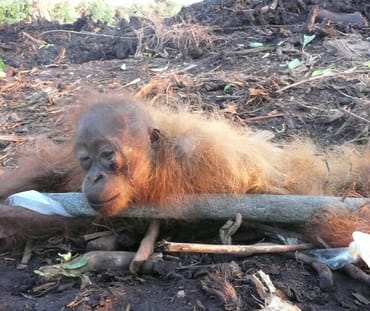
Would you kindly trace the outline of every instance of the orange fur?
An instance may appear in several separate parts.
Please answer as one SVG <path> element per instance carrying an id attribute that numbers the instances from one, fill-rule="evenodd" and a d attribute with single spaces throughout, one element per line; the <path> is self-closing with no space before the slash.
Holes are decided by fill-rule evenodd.
<path id="1" fill-rule="evenodd" d="M 141 169 L 134 177 L 133 191 L 128 192 L 133 196 L 128 202 L 166 204 L 170 197 L 180 202 L 186 194 L 216 193 L 228 193 L 233 194 L 250 193 L 299 194 L 328 195 L 341 195 L 350 184 L 356 182 L 365 196 L 369 192 L 369 150 L 360 151 L 352 146 L 337 146 L 326 152 L 320 150 L 310 142 L 297 140 L 293 142 L 280 145 L 270 142 L 258 133 L 246 128 L 237 128 L 229 124 L 226 120 L 212 119 L 184 112 L 173 112 L 163 108 L 146 107 L 129 97 L 122 98 L 101 96 L 92 100 L 82 108 L 82 112 L 98 102 L 109 106 L 119 114 L 126 111 L 135 115 L 127 124 L 132 127 L 140 123 L 156 127 L 160 130 L 162 137 L 152 160 L 151 156 L 140 149 L 140 141 L 137 145 L 139 152 L 128 156 L 142 164 Z M 0 175 L 0 181 L 3 186 L 0 192 L 0 197 L 4 197 L 14 192 L 31 188 L 46 191 L 70 191 L 79 189 L 82 177 L 81 172 L 75 159 L 71 157 L 71 144 L 55 146 L 40 156 L 29 157 L 21 162 L 21 168 L 15 172 L 6 172 Z M 50 185 L 50 179 L 63 178 Z M 354 218 L 353 222 L 358 222 L 360 218 Z"/>
<path id="2" fill-rule="evenodd" d="M 321 152 L 309 141 L 296 141 L 280 146 L 264 139 L 257 133 L 245 128 L 238 128 L 234 127 L 224 120 L 206 119 L 200 116 L 184 112 L 176 113 L 163 109 L 148 107 L 147 109 L 159 128 L 167 139 L 161 142 L 161 153 L 153 172 L 151 182 L 146 192 L 150 195 L 148 201 L 163 201 L 171 194 L 177 195 L 207 193 L 269 193 L 292 194 L 341 195 L 348 186 L 354 181 L 365 190 L 368 186 L 369 166 L 369 152 L 360 152 L 353 147 L 347 146 L 335 147 L 329 152 Z"/>
<path id="3" fill-rule="evenodd" d="M 312 238 L 316 238 L 319 237 L 329 245 L 333 247 L 347 247 L 352 241 L 352 233 L 355 231 L 365 232 L 370 234 L 370 205 L 364 205 L 359 209 L 351 211 L 343 208 L 341 209 L 328 209 L 319 215 L 316 215 L 307 226 L 307 235 Z"/>
<path id="4" fill-rule="evenodd" d="M 73 147 L 72 143 L 57 144 L 45 138 L 40 138 L 33 144 L 25 147 L 20 151 L 19 168 L 15 169 L 4 170 L 0 172 L 0 183 L 1 181 L 0 198 L 3 199 L 14 193 L 34 189 L 47 192 L 64 192 L 79 191 L 83 177 L 83 173 L 78 163 L 74 160 Z"/>

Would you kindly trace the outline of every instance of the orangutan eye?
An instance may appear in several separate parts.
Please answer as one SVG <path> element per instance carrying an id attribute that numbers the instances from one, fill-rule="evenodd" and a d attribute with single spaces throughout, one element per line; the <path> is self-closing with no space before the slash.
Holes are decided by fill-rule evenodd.
<path id="1" fill-rule="evenodd" d="M 89 169 L 89 168 L 91 164 L 91 157 L 87 156 L 81 156 L 77 159 L 79 159 L 80 164 L 82 168 L 86 170 Z"/>
<path id="2" fill-rule="evenodd" d="M 106 150 L 102 152 L 101 153 L 100 155 L 101 159 L 102 159 L 106 161 L 113 161 L 115 156 L 115 151 L 111 150 Z"/>
<path id="3" fill-rule="evenodd" d="M 100 152 L 99 157 L 100 162 L 104 168 L 110 171 L 116 171 L 117 167 L 117 163 L 116 152 L 115 150 L 107 149 Z"/>

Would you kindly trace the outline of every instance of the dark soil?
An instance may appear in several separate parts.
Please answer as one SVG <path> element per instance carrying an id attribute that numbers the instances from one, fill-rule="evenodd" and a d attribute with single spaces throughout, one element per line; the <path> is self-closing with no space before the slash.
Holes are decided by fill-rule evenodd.
<path id="1" fill-rule="evenodd" d="M 18 146 L 41 135 L 57 140 L 65 140 L 64 114 L 86 87 L 108 92 L 128 90 L 156 104 L 162 103 L 174 107 L 183 106 L 196 113 L 214 113 L 221 114 L 239 124 L 269 131 L 274 134 L 277 141 L 288 140 L 296 136 L 309 137 L 325 149 L 333 144 L 351 143 L 368 144 L 370 119 L 370 85 L 368 64 L 370 57 L 370 27 L 365 24 L 358 26 L 346 23 L 335 23 L 325 20 L 315 25 L 310 34 L 315 34 L 315 39 L 303 49 L 303 35 L 306 31 L 306 19 L 314 4 L 334 12 L 351 13 L 357 11 L 370 20 L 370 4 L 366 1 L 301 1 L 297 0 L 277 1 L 276 9 L 265 9 L 274 1 L 214 1 L 210 0 L 185 8 L 175 17 L 166 20 L 133 18 L 114 27 L 95 22 L 85 16 L 69 26 L 43 21 L 12 25 L 0 25 L 0 56 L 7 66 L 7 77 L 0 81 L 0 160 L 3 167 L 16 166 Z M 22 270 L 16 269 L 21 259 L 22 247 L 0 251 L 0 310 L 258 310 L 263 304 L 249 276 L 262 269 L 286 298 L 303 310 L 370 310 L 370 293 L 368 285 L 347 277 L 342 271 L 334 272 L 335 286 L 329 291 L 320 290 L 318 276 L 312 268 L 286 255 L 265 255 L 246 257 L 195 255 L 167 256 L 151 275 L 134 276 L 124 271 L 107 271 L 90 275 L 91 284 L 87 285 L 79 280 L 66 278 L 47 283 L 32 272 L 43 264 L 55 262 L 58 253 L 71 249 L 73 253 L 86 251 L 86 245 L 79 240 L 62 239 L 53 244 L 53 240 L 34 241 L 30 263 Z M 217 242 L 217 231 L 221 224 L 190 224 L 162 233 L 163 237 L 174 241 Z M 265 237 L 245 227 L 237 243 L 245 244 L 259 241 Z M 313 70 L 331 68 L 338 75 L 310 80 Z M 296 58 L 305 62 L 297 68 L 289 69 L 286 64 Z M 263 43 L 262 47 L 249 47 L 254 42 Z M 180 230 L 184 237 L 175 235 Z M 283 88 L 298 82 L 294 87 Z"/>

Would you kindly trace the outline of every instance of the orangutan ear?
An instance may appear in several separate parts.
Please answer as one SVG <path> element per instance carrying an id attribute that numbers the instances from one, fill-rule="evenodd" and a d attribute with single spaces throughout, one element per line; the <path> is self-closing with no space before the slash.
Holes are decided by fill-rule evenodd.
<path id="1" fill-rule="evenodd" d="M 150 130 L 149 128 L 149 135 L 152 146 L 158 145 L 161 139 L 161 134 L 160 130 L 155 128 L 151 128 Z"/>

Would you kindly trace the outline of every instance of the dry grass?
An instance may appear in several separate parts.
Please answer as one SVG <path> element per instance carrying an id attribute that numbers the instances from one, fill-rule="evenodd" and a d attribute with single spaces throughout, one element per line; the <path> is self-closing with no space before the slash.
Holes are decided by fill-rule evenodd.
<path id="1" fill-rule="evenodd" d="M 144 51 L 149 51 L 163 55 L 167 55 L 172 51 L 181 52 L 182 56 L 186 56 L 195 53 L 202 53 L 211 49 L 216 38 L 210 27 L 183 22 L 178 24 L 168 25 L 159 15 L 152 15 L 144 22 L 142 27 L 135 32 L 138 38 L 138 47 L 136 52 L 136 56 L 141 55 Z M 148 37 L 147 33 L 151 33 Z"/>
<path id="2" fill-rule="evenodd" d="M 144 84 L 140 86 L 140 90 L 136 92 L 135 98 L 144 99 L 154 105 L 160 104 L 164 104 L 171 107 L 187 107 L 190 111 L 195 112 L 220 113 L 228 116 L 237 121 L 241 119 L 238 116 L 239 108 L 243 110 L 246 106 L 271 100 L 271 94 L 278 83 L 276 77 L 265 79 L 258 79 L 253 75 L 234 70 L 224 71 L 216 67 L 208 71 L 202 71 L 196 66 L 189 66 L 188 69 L 167 69 L 160 73 L 152 74 L 151 78 Z M 215 104 L 215 99 L 228 103 L 219 107 Z"/>

